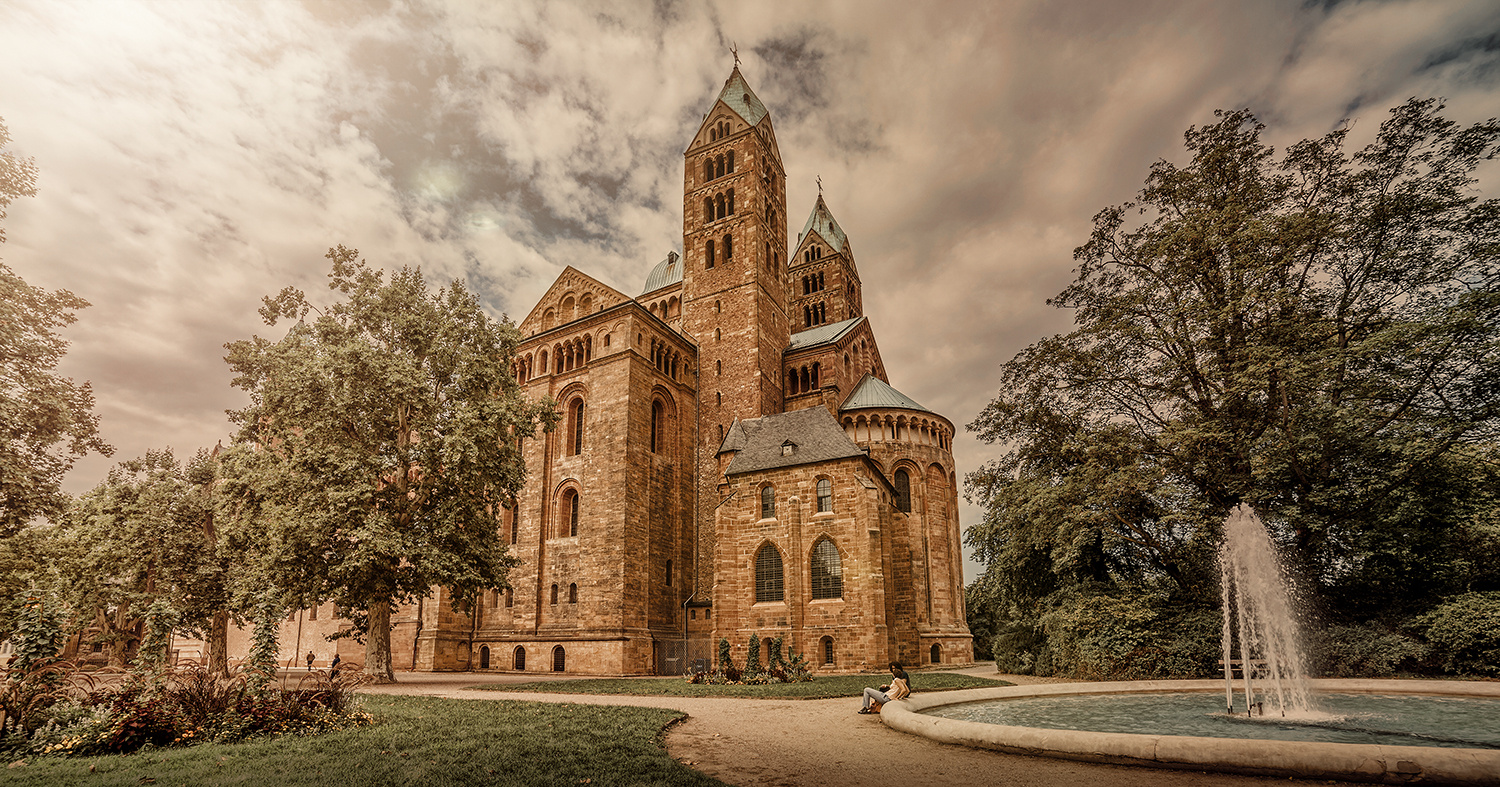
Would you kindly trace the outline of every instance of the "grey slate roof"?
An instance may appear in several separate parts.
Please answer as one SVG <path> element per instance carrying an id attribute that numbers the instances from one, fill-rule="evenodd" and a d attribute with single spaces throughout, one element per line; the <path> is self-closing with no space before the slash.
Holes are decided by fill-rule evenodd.
<path id="1" fill-rule="evenodd" d="M 752 126 L 756 125 L 769 114 L 767 108 L 752 92 L 736 65 L 717 99 L 724 102 Z"/>
<path id="2" fill-rule="evenodd" d="M 800 349 L 834 341 L 840 338 L 866 318 L 862 316 L 819 326 L 800 332 L 791 335 L 787 351 Z"/>
<path id="3" fill-rule="evenodd" d="M 642 294 L 648 293 L 669 285 L 681 282 L 683 278 L 683 264 L 681 258 L 675 251 L 671 251 L 666 258 L 656 265 L 648 276 Z"/>
<path id="4" fill-rule="evenodd" d="M 821 192 L 813 209 L 809 216 L 799 237 L 799 243 L 806 237 L 808 233 L 815 230 L 838 252 L 843 252 L 847 239 L 845 234 L 827 207 Z"/>
<path id="5" fill-rule="evenodd" d="M 868 408 L 897 408 L 938 414 L 909 398 L 878 378 L 867 374 L 840 407 L 840 412 Z"/>
<path id="6" fill-rule="evenodd" d="M 737 450 L 726 471 L 727 476 L 756 471 L 801 465 L 839 459 L 865 456 L 864 452 L 853 443 L 829 411 L 820 406 L 733 423 L 719 451 Z M 783 446 L 789 441 L 794 445 L 790 455 L 784 455 Z"/>

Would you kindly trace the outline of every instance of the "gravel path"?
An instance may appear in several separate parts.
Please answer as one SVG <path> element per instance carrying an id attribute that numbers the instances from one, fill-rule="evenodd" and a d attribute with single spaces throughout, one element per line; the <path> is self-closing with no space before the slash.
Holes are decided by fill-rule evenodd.
<path id="1" fill-rule="evenodd" d="M 511 684 L 550 679 L 508 675 L 400 673 L 399 684 L 366 688 L 365 692 L 484 700 L 507 699 L 584 704 L 660 707 L 682 711 L 689 717 L 669 730 L 665 738 L 669 754 L 677 760 L 732 785 L 911 787 L 918 785 L 1010 785 L 1048 787 L 1088 787 L 1095 784 L 1128 787 L 1195 785 L 1247 787 L 1300 781 L 1098 764 L 1013 755 L 943 744 L 887 729 L 877 716 L 858 715 L 859 699 L 781 700 L 545 694 L 466 689 L 477 684 Z M 1032 677 L 997 675 L 989 664 L 963 672 L 1021 683 L 1040 682 Z"/>

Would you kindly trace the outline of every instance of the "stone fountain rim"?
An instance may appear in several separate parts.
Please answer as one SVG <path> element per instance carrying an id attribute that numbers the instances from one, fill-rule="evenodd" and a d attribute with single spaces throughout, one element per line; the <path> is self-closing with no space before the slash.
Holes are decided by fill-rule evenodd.
<path id="1" fill-rule="evenodd" d="M 940 718 L 922 713 L 933 708 L 993 700 L 1026 697 L 1196 691 L 1223 692 L 1222 679 L 1040 684 L 913 694 L 909 699 L 885 705 L 880 716 L 887 727 L 942 742 L 1014 753 L 1085 761 L 1167 768 L 1398 784 L 1418 781 L 1437 784 L 1500 785 L 1500 750 L 1422 747 L 1094 732 L 1008 726 Z M 1500 699 L 1500 682 L 1472 681 L 1319 679 L 1309 681 L 1312 690 L 1329 692 L 1459 696 Z"/>

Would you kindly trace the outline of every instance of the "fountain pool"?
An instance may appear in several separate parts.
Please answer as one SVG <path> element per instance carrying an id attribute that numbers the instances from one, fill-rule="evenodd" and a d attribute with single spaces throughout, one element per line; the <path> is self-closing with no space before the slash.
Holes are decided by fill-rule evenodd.
<path id="1" fill-rule="evenodd" d="M 929 713 L 944 718 L 1013 726 L 1120 733 L 1150 732 L 1173 735 L 1405 746 L 1500 749 L 1500 698 L 1397 696 L 1366 694 L 1318 694 L 1313 697 L 1320 710 L 1293 717 L 1231 715 L 1212 710 L 1211 698 L 1202 693 L 1178 692 L 1158 694 L 1130 694 L 1105 697 L 1061 695 L 1003 700 L 939 707 Z"/>

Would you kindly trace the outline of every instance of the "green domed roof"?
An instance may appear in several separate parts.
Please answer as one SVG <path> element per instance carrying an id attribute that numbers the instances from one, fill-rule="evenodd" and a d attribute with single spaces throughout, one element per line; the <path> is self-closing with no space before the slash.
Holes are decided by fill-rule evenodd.
<path id="1" fill-rule="evenodd" d="M 840 407 L 840 412 L 871 408 L 895 408 L 938 414 L 909 398 L 878 378 L 867 374 Z"/>
<path id="2" fill-rule="evenodd" d="M 666 258 L 656 265 L 648 276 L 642 294 L 649 293 L 672 284 L 680 283 L 683 279 L 683 265 L 680 257 L 675 251 L 671 251 Z"/>

